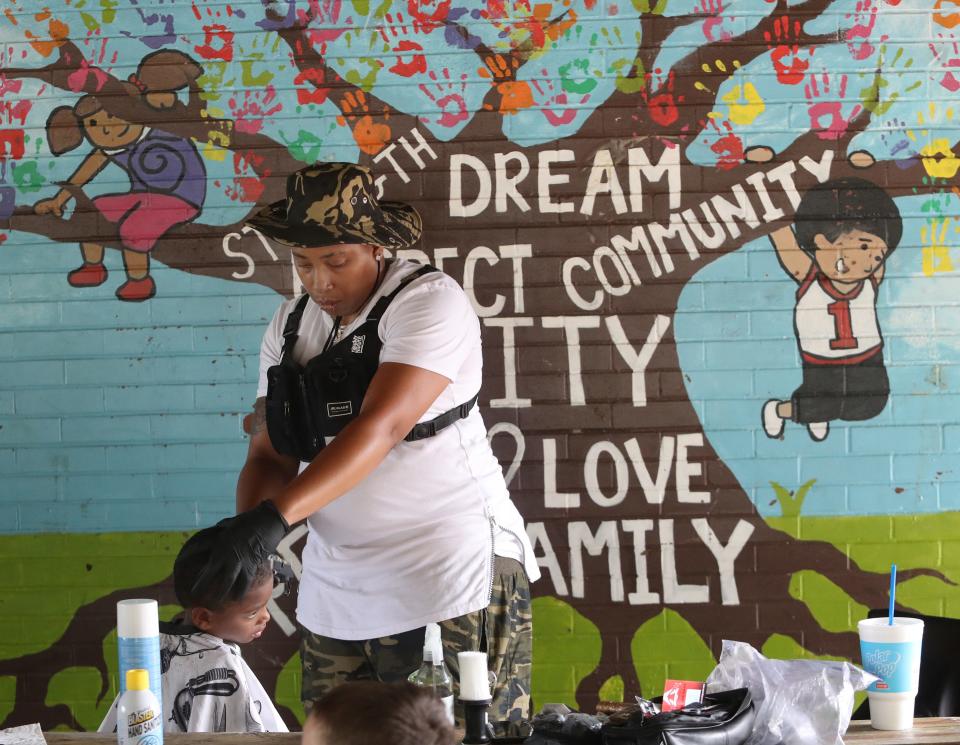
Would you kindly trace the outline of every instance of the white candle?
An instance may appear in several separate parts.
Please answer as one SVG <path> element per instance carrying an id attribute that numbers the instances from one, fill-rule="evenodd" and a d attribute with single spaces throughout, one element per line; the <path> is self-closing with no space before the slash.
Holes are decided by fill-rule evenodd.
<path id="1" fill-rule="evenodd" d="M 491 699 L 487 665 L 487 655 L 482 652 L 458 652 L 458 660 L 460 671 L 460 699 L 467 701 L 483 701 Z"/>

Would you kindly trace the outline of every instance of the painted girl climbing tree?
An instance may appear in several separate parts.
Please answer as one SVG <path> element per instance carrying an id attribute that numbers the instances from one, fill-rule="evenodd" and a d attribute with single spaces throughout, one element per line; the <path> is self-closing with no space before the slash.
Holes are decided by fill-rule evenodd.
<path id="1" fill-rule="evenodd" d="M 193 221 L 202 210 L 206 189 L 206 170 L 197 149 L 190 140 L 110 113 L 104 106 L 105 95 L 87 93 L 75 105 L 56 108 L 47 119 L 46 130 L 51 153 L 60 155 L 79 147 L 85 140 L 93 148 L 54 197 L 41 200 L 34 205 L 35 213 L 61 216 L 67 203 L 81 192 L 82 188 L 111 163 L 124 171 L 130 179 L 129 192 L 101 195 L 92 200 L 93 207 L 109 222 L 117 226 L 127 279 L 115 292 L 119 300 L 130 302 L 143 302 L 156 294 L 156 284 L 149 272 L 149 254 L 160 238 L 172 228 Z M 133 82 L 120 84 L 123 93 L 131 97 L 143 96 L 148 105 L 159 108 L 171 105 L 175 91 L 186 86 L 199 75 L 200 69 L 187 55 L 160 51 L 142 60 Z M 82 265 L 68 274 L 68 282 L 75 287 L 96 287 L 106 282 L 108 273 L 104 263 L 105 247 L 94 239 L 81 242 Z"/>

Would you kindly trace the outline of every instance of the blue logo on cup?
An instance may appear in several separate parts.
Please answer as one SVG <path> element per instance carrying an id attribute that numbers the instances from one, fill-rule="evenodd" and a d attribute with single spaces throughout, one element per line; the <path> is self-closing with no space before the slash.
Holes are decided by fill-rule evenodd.
<path id="1" fill-rule="evenodd" d="M 912 658 L 919 653 L 919 645 L 915 643 L 890 643 L 870 642 L 861 640 L 861 655 L 864 669 L 882 679 L 868 688 L 869 692 L 899 693 L 912 691 L 912 676 L 914 664 Z"/>

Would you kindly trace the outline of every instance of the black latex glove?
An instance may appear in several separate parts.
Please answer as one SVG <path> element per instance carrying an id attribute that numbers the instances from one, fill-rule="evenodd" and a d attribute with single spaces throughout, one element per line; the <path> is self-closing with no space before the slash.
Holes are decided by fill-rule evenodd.
<path id="1" fill-rule="evenodd" d="M 289 526 L 272 501 L 266 499 L 253 509 L 223 520 L 219 523 L 224 529 L 216 551 L 195 581 L 192 588 L 195 593 L 201 592 L 217 604 L 233 599 L 239 599 L 247 590 L 259 567 L 277 547 L 289 530 Z"/>

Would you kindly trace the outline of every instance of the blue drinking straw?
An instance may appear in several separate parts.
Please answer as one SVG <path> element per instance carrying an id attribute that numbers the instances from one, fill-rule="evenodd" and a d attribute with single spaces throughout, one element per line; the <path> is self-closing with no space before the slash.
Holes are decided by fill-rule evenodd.
<path id="1" fill-rule="evenodd" d="M 894 611 L 896 587 L 896 564 L 891 564 L 890 583 L 889 602 L 888 619 L 890 626 L 894 625 Z"/>

